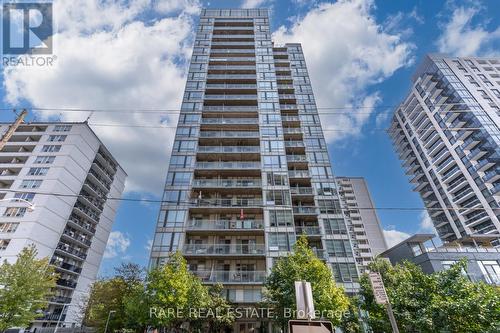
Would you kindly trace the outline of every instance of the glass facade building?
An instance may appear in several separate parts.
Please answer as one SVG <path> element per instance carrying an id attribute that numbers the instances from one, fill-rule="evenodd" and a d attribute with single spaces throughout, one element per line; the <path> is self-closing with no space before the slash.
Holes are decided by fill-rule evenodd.
<path id="1" fill-rule="evenodd" d="M 439 55 L 428 55 L 414 76 L 410 93 L 401 105 L 395 111 L 390 132 L 395 147 L 414 186 L 414 190 L 419 192 L 428 210 L 438 234 L 443 241 L 448 242 L 478 234 L 500 234 L 500 165 L 500 58 L 458 58 Z M 499 239 L 495 239 L 492 244 L 499 245 Z"/>
<path id="2" fill-rule="evenodd" d="M 260 302 L 263 281 L 276 259 L 289 253 L 299 235 L 305 234 L 315 252 L 335 273 L 343 266 L 349 266 L 350 279 L 343 279 L 342 285 L 351 293 L 358 289 L 358 272 L 349 233 L 340 202 L 303 53 L 300 44 L 288 44 L 278 47 L 273 44 L 269 27 L 268 11 L 263 9 L 242 9 L 214 10 L 204 9 L 198 27 L 164 193 L 151 253 L 150 266 L 162 265 L 172 251 L 180 250 L 188 261 L 189 268 L 207 284 L 223 282 L 226 298 L 237 304 Z M 251 331 L 256 324 L 239 322 L 237 331 Z"/>

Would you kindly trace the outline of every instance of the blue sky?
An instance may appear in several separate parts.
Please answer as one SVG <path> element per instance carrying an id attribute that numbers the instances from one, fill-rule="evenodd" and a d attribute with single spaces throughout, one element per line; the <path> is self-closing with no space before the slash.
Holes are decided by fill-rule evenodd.
<path id="1" fill-rule="evenodd" d="M 346 176 L 362 176 L 366 178 L 377 207 L 423 207 L 419 196 L 413 193 L 384 129 L 388 127 L 393 105 L 398 104 L 406 95 L 414 69 L 426 53 L 439 52 L 455 55 L 498 55 L 500 44 L 500 12 L 496 1 L 383 1 L 359 0 L 332 2 L 296 0 L 288 1 L 272 0 L 220 1 L 176 0 L 164 1 L 141 0 L 120 1 L 74 0 L 55 0 L 54 17 L 57 26 L 53 49 L 58 59 L 53 67 L 2 67 L 0 94 L 2 108 L 21 107 L 121 109 L 179 109 L 197 16 L 201 7 L 266 7 L 271 9 L 271 26 L 277 42 L 302 42 L 319 108 L 363 106 L 363 109 L 342 110 L 353 114 L 322 115 L 323 122 L 335 173 Z M 130 175 L 124 197 L 158 199 L 161 193 L 174 131 L 170 128 L 151 128 L 142 126 L 158 125 L 171 126 L 176 125 L 176 116 L 171 113 L 160 114 L 96 112 L 89 119 L 95 130 Z M 111 274 L 113 266 L 124 260 L 147 264 L 148 248 L 158 210 L 158 203 L 123 202 L 119 209 L 106 256 L 101 267 L 101 275 Z M 394 211 L 380 210 L 378 214 L 392 243 L 416 232 L 433 230 L 422 211 Z M 36 114 L 37 119 L 86 120 L 89 112 L 74 112 L 44 111 Z M 0 111 L 0 121 L 10 121 L 15 117 L 11 111 Z"/>

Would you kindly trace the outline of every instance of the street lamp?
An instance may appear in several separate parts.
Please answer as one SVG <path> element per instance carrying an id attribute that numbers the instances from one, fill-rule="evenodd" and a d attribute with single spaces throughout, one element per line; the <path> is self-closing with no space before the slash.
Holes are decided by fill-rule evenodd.
<path id="1" fill-rule="evenodd" d="M 28 204 L 27 210 L 31 212 L 35 210 L 36 206 L 31 202 L 27 200 L 20 198 L 7 198 L 5 199 L 0 199 L 0 202 L 11 201 L 15 201 L 24 203 Z"/>
<path id="2" fill-rule="evenodd" d="M 116 312 L 115 310 L 110 310 L 108 316 L 105 327 L 104 333 L 107 333 L 107 330 L 111 314 L 113 313 L 117 313 Z"/>

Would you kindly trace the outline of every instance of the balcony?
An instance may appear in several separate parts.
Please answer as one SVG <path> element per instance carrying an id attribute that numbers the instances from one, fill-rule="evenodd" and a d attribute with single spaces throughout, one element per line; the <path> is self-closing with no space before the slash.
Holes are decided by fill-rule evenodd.
<path id="1" fill-rule="evenodd" d="M 308 162 L 307 157 L 306 155 L 286 155 L 287 161 L 289 163 L 306 163 Z"/>
<path id="2" fill-rule="evenodd" d="M 210 70 L 251 70 L 255 71 L 256 67 L 255 65 L 248 65 L 244 64 L 238 65 L 215 65 L 209 64 L 208 69 L 210 73 Z"/>
<path id="3" fill-rule="evenodd" d="M 314 195 L 313 189 L 310 187 L 300 187 L 294 186 L 296 187 L 290 187 L 290 192 L 292 196 L 301 196 L 305 195 L 307 196 Z"/>
<path id="4" fill-rule="evenodd" d="M 243 89 L 256 90 L 258 85 L 254 84 L 247 84 L 241 83 L 243 84 L 238 84 L 220 83 L 222 84 L 214 83 L 210 83 L 206 84 L 206 90 L 213 89 L 219 89 L 223 90 L 228 89 Z"/>
<path id="5" fill-rule="evenodd" d="M 488 153 L 488 151 L 480 148 L 473 148 L 475 149 L 471 150 L 467 157 L 469 160 L 476 161 L 481 158 Z"/>
<path id="6" fill-rule="evenodd" d="M 490 159 L 484 159 L 480 161 L 473 167 L 479 172 L 483 172 L 494 166 L 495 164 L 494 162 L 489 160 Z"/>
<path id="7" fill-rule="evenodd" d="M 259 138 L 259 132 L 257 131 L 200 131 L 200 138 Z"/>
<path id="8" fill-rule="evenodd" d="M 321 235 L 321 231 L 319 227 L 317 226 L 296 226 L 295 230 L 297 235 L 300 235 L 305 234 L 311 236 L 311 235 L 315 236 L 319 236 Z"/>
<path id="9" fill-rule="evenodd" d="M 58 296 L 54 296 L 49 299 L 50 304 L 51 303 L 66 304 L 72 303 L 71 302 L 72 298 L 70 297 Z"/>
<path id="10" fill-rule="evenodd" d="M 88 247 L 91 245 L 91 241 L 88 239 L 79 235 L 76 233 L 72 231 L 65 229 L 63 232 L 62 237 L 71 242 L 75 242 L 79 245 L 86 247 Z"/>
<path id="11" fill-rule="evenodd" d="M 257 95 L 251 94 L 239 94 L 241 95 L 233 94 L 206 94 L 204 97 L 205 100 L 257 100 Z"/>
<path id="12" fill-rule="evenodd" d="M 186 229 L 192 231 L 219 231 L 228 231 L 241 232 L 248 231 L 252 232 L 264 230 L 264 224 L 263 220 L 190 220 L 186 228 Z"/>
<path id="13" fill-rule="evenodd" d="M 250 106 L 240 105 L 236 106 L 220 105 L 204 105 L 203 108 L 203 112 L 207 111 L 220 112 L 253 112 L 257 113 L 259 111 L 258 110 L 257 106 Z"/>
<path id="14" fill-rule="evenodd" d="M 305 145 L 303 141 L 298 140 L 296 141 L 291 140 L 289 141 L 285 141 L 285 147 L 288 148 L 301 148 L 305 147 Z"/>
<path id="15" fill-rule="evenodd" d="M 306 170 L 289 170 L 288 172 L 289 178 L 310 178 L 310 175 L 308 171 Z"/>
<path id="16" fill-rule="evenodd" d="M 81 273 L 82 269 L 83 268 L 64 262 L 55 260 L 51 260 L 50 263 L 51 264 L 57 268 L 63 269 L 63 270 L 71 272 L 77 274 Z"/>
<path id="17" fill-rule="evenodd" d="M 316 207 L 312 206 L 295 206 L 294 205 L 293 210 L 294 215 L 318 215 L 318 210 Z"/>
<path id="18" fill-rule="evenodd" d="M 243 125 L 253 124 L 258 125 L 259 123 L 259 119 L 257 118 L 202 118 L 201 120 L 201 124 L 206 125 Z"/>
<path id="19" fill-rule="evenodd" d="M 256 74 L 207 74 L 207 80 L 216 79 L 239 79 L 237 80 L 245 79 L 249 79 L 256 80 L 257 76 Z"/>
<path id="20" fill-rule="evenodd" d="M 259 188 L 263 185 L 260 179 L 194 179 L 192 186 L 194 188 L 253 188 Z"/>
<path id="21" fill-rule="evenodd" d="M 63 243 L 59 243 L 56 248 L 56 251 L 62 252 L 64 254 L 68 255 L 68 254 L 72 257 L 79 260 L 85 260 L 87 256 L 87 254 L 83 252 L 71 247 L 68 245 Z"/>
<path id="22" fill-rule="evenodd" d="M 212 169 L 219 170 L 217 169 L 228 170 L 240 170 L 257 169 L 261 169 L 261 162 L 197 162 L 195 168 L 198 169 Z"/>
<path id="23" fill-rule="evenodd" d="M 266 271 L 192 271 L 193 274 L 200 278 L 203 283 L 213 283 L 236 284 L 252 284 L 263 283 L 265 279 L 266 275 Z"/>
<path id="24" fill-rule="evenodd" d="M 493 183 L 499 179 L 500 179 L 500 171 L 499 169 L 495 169 L 486 173 L 485 174 L 482 178 L 482 179 L 484 182 Z"/>
<path id="25" fill-rule="evenodd" d="M 475 137 L 469 137 L 469 138 L 465 140 L 461 146 L 462 149 L 465 150 L 470 150 L 478 144 L 479 144 L 480 140 Z"/>
<path id="26" fill-rule="evenodd" d="M 221 256 L 233 255 L 244 256 L 265 256 L 265 244 L 187 244 L 184 246 L 183 255 L 197 255 L 204 256 L 208 255 Z"/>
<path id="27" fill-rule="evenodd" d="M 500 184 L 497 184 L 497 185 L 490 189 L 490 193 L 493 195 L 498 196 L 500 196 Z"/>
<path id="28" fill-rule="evenodd" d="M 198 146 L 198 153 L 253 153 L 260 153 L 260 147 L 258 146 Z"/>
<path id="29" fill-rule="evenodd" d="M 58 286 L 60 286 L 73 289 L 77 286 L 77 282 L 75 281 L 70 280 L 66 279 L 58 279 L 56 283 L 57 283 Z"/>
<path id="30" fill-rule="evenodd" d="M 193 203 L 195 207 L 221 208 L 226 208 L 255 207 L 262 208 L 263 203 L 261 198 L 244 198 L 234 197 L 232 198 L 224 198 L 220 199 L 214 198 L 208 198 L 196 199 Z"/>
<path id="31" fill-rule="evenodd" d="M 75 216 L 72 215 L 68 221 L 68 224 L 73 227 L 80 231 L 82 231 L 88 233 L 95 234 L 96 230 L 90 223 L 86 223 L 82 221 Z"/>

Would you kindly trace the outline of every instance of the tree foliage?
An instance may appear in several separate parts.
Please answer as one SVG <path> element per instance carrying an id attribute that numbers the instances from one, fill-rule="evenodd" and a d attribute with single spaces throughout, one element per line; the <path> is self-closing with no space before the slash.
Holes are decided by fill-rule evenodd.
<path id="1" fill-rule="evenodd" d="M 500 288 L 481 282 L 472 282 L 463 273 L 466 269 L 466 261 L 462 260 L 454 265 L 450 269 L 426 275 L 416 264 L 405 262 L 394 267 L 385 259 L 377 259 L 369 266 L 370 270 L 380 272 L 382 276 L 400 330 L 406 332 L 453 332 L 498 332 L 500 328 Z M 367 274 L 361 278 L 361 293 L 364 297 L 363 308 L 370 312 L 369 322 L 374 332 L 386 332 L 391 331 L 385 308 L 375 303 L 374 297 Z"/>
<path id="2" fill-rule="evenodd" d="M 34 320 L 43 314 L 42 310 L 47 306 L 48 297 L 52 294 L 52 290 L 55 286 L 58 275 L 54 271 L 53 267 L 49 265 L 48 258 L 36 259 L 37 251 L 33 245 L 23 249 L 18 256 L 17 261 L 12 264 L 5 261 L 0 265 L 0 333 L 11 327 L 26 327 Z"/>
<path id="3" fill-rule="evenodd" d="M 99 280 L 94 283 L 91 288 L 89 297 L 86 306 L 83 323 L 87 326 L 95 327 L 99 332 L 104 332 L 107 319 L 109 318 L 108 330 L 112 332 L 116 330 L 121 330 L 128 327 L 134 321 L 129 321 L 125 311 L 125 300 L 134 289 L 142 286 L 144 278 L 144 271 L 139 265 L 131 263 L 123 264 L 114 270 L 116 274 L 113 278 Z M 114 311 L 110 317 L 110 311 Z"/>
<path id="4" fill-rule="evenodd" d="M 212 309 L 223 314 L 230 306 L 225 299 L 221 297 L 222 286 L 218 285 L 211 288 L 204 286 L 199 279 L 188 270 L 187 263 L 180 253 L 173 253 L 166 264 L 150 271 L 146 274 L 134 264 L 123 265 L 117 269 L 115 277 L 97 282 L 93 285 L 87 308 L 86 324 L 97 328 L 102 333 L 110 310 L 116 311 L 112 316 L 109 323 L 108 331 L 131 329 L 138 331 L 142 331 L 147 327 L 177 329 L 183 328 L 188 331 L 218 332 L 221 328 L 232 325 L 234 317 L 229 315 L 206 319 L 197 316 L 197 312 L 191 309 Z"/>
<path id="5" fill-rule="evenodd" d="M 327 267 L 325 263 L 318 259 L 312 250 L 308 245 L 306 237 L 302 236 L 297 241 L 292 252 L 289 256 L 278 259 L 274 265 L 269 276 L 266 280 L 265 287 L 266 288 L 265 297 L 266 302 L 273 308 L 279 324 L 284 327 L 289 319 L 286 315 L 286 309 L 296 310 L 295 293 L 294 281 L 300 281 L 304 280 L 310 282 L 313 295 L 315 310 L 329 317 L 328 319 L 335 325 L 340 324 L 340 319 L 344 312 L 348 309 L 349 301 L 342 288 L 338 287 L 335 283 L 331 270 Z"/>

